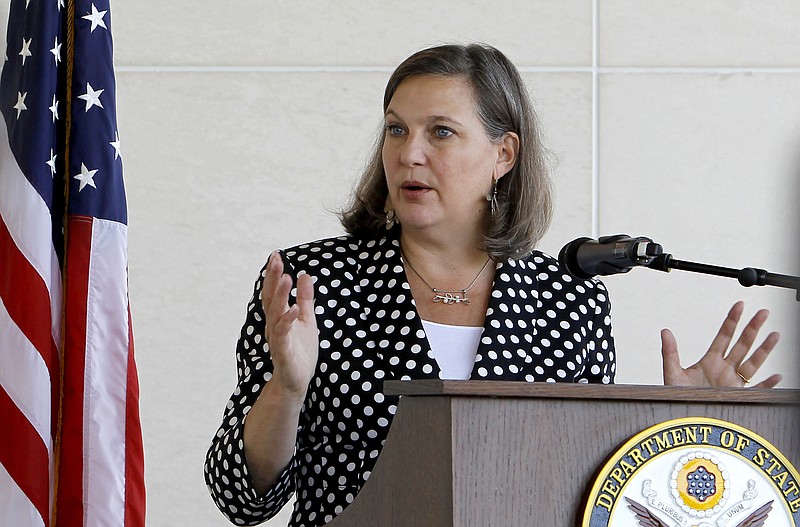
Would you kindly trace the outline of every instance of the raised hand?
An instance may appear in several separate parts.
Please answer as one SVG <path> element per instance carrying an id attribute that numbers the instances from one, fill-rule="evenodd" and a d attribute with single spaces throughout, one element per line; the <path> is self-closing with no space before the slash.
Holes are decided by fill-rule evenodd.
<path id="1" fill-rule="evenodd" d="M 284 268 L 280 253 L 272 253 L 267 266 L 261 293 L 261 298 L 266 324 L 265 333 L 274 367 L 272 378 L 265 386 L 247 416 L 244 431 L 244 447 L 248 468 L 255 490 L 261 495 L 274 484 L 280 474 L 290 462 L 296 445 L 299 417 L 309 383 L 315 371 L 318 354 L 318 335 L 314 307 L 313 279 L 307 274 L 299 276 L 297 282 L 297 302 L 290 307 L 289 298 L 292 285 L 292 278 L 283 272 Z"/>
<path id="2" fill-rule="evenodd" d="M 276 252 L 270 256 L 262 289 L 261 300 L 266 319 L 266 329 L 265 333 L 274 367 L 272 383 L 278 384 L 285 394 L 303 396 L 315 371 L 318 357 L 318 333 L 314 309 L 313 279 L 307 274 L 300 275 L 297 280 L 297 303 L 289 307 L 289 296 L 292 286 L 292 278 L 283 272 L 284 268 L 280 254 Z"/>
<path id="3" fill-rule="evenodd" d="M 661 334 L 664 382 L 668 385 L 727 387 L 740 387 L 746 385 L 757 372 L 779 340 L 779 334 L 775 332 L 769 334 L 763 342 L 748 356 L 760 330 L 768 317 L 768 310 L 761 310 L 756 313 L 745 327 L 736 343 L 729 349 L 744 308 L 743 302 L 737 302 L 731 309 L 708 350 L 698 362 L 687 368 L 681 368 L 676 339 L 669 329 L 662 329 Z M 778 374 L 774 374 L 755 386 L 759 388 L 772 388 L 783 378 Z"/>

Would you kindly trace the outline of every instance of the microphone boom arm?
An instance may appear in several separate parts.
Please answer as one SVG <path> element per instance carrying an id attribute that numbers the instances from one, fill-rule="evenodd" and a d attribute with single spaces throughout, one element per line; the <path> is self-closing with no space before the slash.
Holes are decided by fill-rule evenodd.
<path id="1" fill-rule="evenodd" d="M 800 302 L 800 277 L 773 273 L 767 271 L 763 269 L 748 267 L 737 269 L 687 261 L 680 260 L 673 258 L 671 254 L 663 253 L 650 262 L 647 267 L 653 269 L 668 272 L 675 269 L 732 278 L 736 278 L 740 284 L 746 287 L 750 287 L 754 285 L 763 286 L 768 285 L 796 290 L 796 300 Z"/>

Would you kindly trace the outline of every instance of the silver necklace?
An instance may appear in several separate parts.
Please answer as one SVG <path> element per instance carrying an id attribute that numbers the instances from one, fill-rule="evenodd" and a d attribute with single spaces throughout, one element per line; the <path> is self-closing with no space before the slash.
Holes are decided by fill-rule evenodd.
<path id="1" fill-rule="evenodd" d="M 472 288 L 491 261 L 489 258 L 469 285 L 465 288 L 457 290 L 444 290 L 432 287 L 413 266 L 408 258 L 404 258 L 409 267 L 422 281 L 426 286 L 432 290 L 434 294 L 433 300 L 434 304 L 440 302 L 447 305 L 450 305 L 462 303 L 466 305 L 470 305 L 470 301 L 467 295 L 467 291 Z"/>

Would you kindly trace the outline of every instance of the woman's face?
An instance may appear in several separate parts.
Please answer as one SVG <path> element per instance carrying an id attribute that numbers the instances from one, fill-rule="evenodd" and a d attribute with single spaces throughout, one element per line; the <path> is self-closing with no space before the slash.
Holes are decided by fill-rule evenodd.
<path id="1" fill-rule="evenodd" d="M 405 228 L 443 227 L 450 230 L 469 229 L 481 234 L 488 210 L 487 195 L 491 189 L 493 176 L 499 179 L 513 167 L 516 153 L 516 136 L 508 133 L 499 143 L 493 143 L 488 137 L 480 120 L 471 87 L 463 78 L 425 75 L 410 77 L 398 85 L 385 114 L 386 133 L 382 156 L 391 201 L 401 225 Z"/>

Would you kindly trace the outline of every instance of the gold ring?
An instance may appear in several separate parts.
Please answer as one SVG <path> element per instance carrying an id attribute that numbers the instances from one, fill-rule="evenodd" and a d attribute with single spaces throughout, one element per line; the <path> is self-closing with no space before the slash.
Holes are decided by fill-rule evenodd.
<path id="1" fill-rule="evenodd" d="M 736 369 L 736 373 L 741 379 L 743 381 L 745 385 L 749 384 L 750 380 L 743 375 L 737 370 Z"/>

